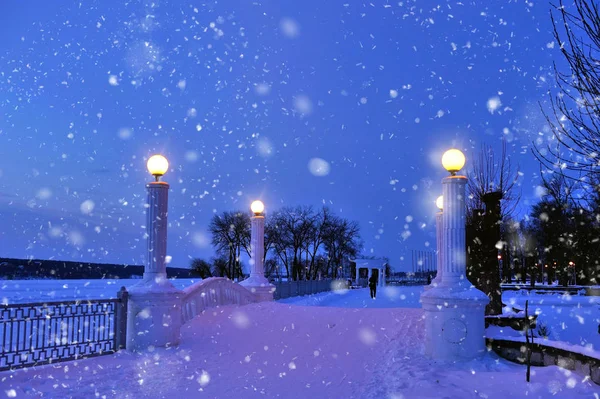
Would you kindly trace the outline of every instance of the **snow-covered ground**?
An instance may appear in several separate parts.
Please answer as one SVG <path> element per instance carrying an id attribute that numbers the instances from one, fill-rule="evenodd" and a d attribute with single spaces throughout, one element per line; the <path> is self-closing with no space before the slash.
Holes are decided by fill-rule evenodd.
<path id="1" fill-rule="evenodd" d="M 538 314 L 538 325 L 547 325 L 549 332 L 548 339 L 552 341 L 560 341 L 593 349 L 597 351 L 600 350 L 600 335 L 598 328 L 600 321 L 600 297 L 563 295 L 559 294 L 530 294 L 526 291 L 505 291 L 503 295 L 503 302 L 509 305 L 524 309 L 526 300 L 529 300 L 529 312 Z"/>
<path id="2" fill-rule="evenodd" d="M 353 308 L 421 308 L 420 295 L 423 292 L 424 286 L 408 286 L 404 287 L 392 286 L 377 289 L 377 298 L 374 300 L 370 298 L 370 294 L 368 289 L 351 290 L 340 290 L 332 292 L 328 292 L 310 296 L 286 298 L 277 302 L 299 305 L 312 306 L 323 306 Z"/>
<path id="3" fill-rule="evenodd" d="M 525 309 L 525 301 L 529 299 L 529 311 L 538 314 L 538 325 L 546 325 L 549 332 L 548 339 L 552 341 L 563 342 L 567 344 L 582 346 L 589 349 L 600 350 L 600 335 L 598 331 L 598 326 L 600 322 L 600 297 L 578 296 L 551 294 L 533 294 L 526 291 L 508 291 L 503 293 L 503 302 L 520 309 Z M 376 300 L 370 299 L 368 290 L 346 291 L 341 291 L 337 293 L 324 293 L 312 296 L 296 298 L 288 298 L 278 302 L 308 306 L 326 306 L 352 308 L 383 308 L 398 307 L 421 308 L 420 295 L 423 290 L 423 286 L 400 287 L 393 286 L 380 289 Z M 513 336 L 518 333 L 509 328 L 504 328 L 505 336 Z M 494 336 L 498 336 L 499 330 L 494 332 Z"/>
<path id="4" fill-rule="evenodd" d="M 319 306 L 306 306 L 307 298 L 214 309 L 184 325 L 180 347 L 170 349 L 158 349 L 146 354 L 123 353 L 91 359 L 0 373 L 0 395 L 21 398 L 41 397 L 60 398 L 198 398 L 355 398 L 376 399 L 443 398 L 598 398 L 599 387 L 580 376 L 555 367 L 533 368 L 532 383 L 525 383 L 525 368 L 503 360 L 490 353 L 478 361 L 461 364 L 451 364 L 432 361 L 423 356 L 424 323 L 422 310 L 418 309 L 417 288 L 413 287 L 392 288 L 399 296 L 379 294 L 377 300 L 371 300 L 366 289 L 348 291 L 345 295 L 330 293 L 317 295 L 323 298 Z"/>

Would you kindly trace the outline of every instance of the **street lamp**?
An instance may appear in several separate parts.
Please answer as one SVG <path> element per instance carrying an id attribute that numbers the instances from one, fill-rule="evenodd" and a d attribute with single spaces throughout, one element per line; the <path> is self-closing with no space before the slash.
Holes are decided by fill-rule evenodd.
<path id="1" fill-rule="evenodd" d="M 259 300 L 264 301 L 273 299 L 273 292 L 275 287 L 265 278 L 264 267 L 264 227 L 265 219 L 264 214 L 265 206 L 261 201 L 258 200 L 251 202 L 250 209 L 253 215 L 251 218 L 251 248 L 250 271 L 250 276 L 239 284 L 245 287 L 258 296 Z"/>
<path id="2" fill-rule="evenodd" d="M 129 288 L 127 327 L 127 350 L 146 350 L 150 347 L 178 345 L 180 339 L 182 291 L 177 290 L 167 278 L 166 267 L 168 212 L 168 200 L 169 184 L 158 180 L 168 171 L 169 163 L 163 155 L 154 155 L 147 160 L 147 168 L 150 174 L 154 177 L 154 181 L 147 183 L 146 226 L 147 243 L 146 260 L 144 267 L 143 279 L 137 284 Z"/>
<path id="3" fill-rule="evenodd" d="M 159 283 L 166 280 L 166 265 L 167 235 L 168 195 L 169 184 L 163 181 L 159 181 L 159 178 L 167 172 L 169 163 L 165 157 L 161 155 L 152 155 L 147 162 L 147 168 L 150 174 L 155 177 L 155 181 L 151 182 L 146 185 L 148 196 L 147 221 L 146 225 L 148 238 L 148 242 L 147 261 L 145 266 L 144 279 Z"/>
<path id="4" fill-rule="evenodd" d="M 164 156 L 160 155 L 153 155 L 148 159 L 147 164 L 147 168 L 151 175 L 155 176 L 155 181 L 158 182 L 160 177 L 164 175 L 168 170 L 169 164 L 167 160 Z"/>
<path id="5" fill-rule="evenodd" d="M 450 172 L 453 177 L 456 173 L 462 169 L 464 165 L 466 160 L 464 154 L 460 150 L 456 149 L 450 149 L 443 154 L 442 159 L 442 163 L 445 169 Z"/>
<path id="6" fill-rule="evenodd" d="M 442 282 L 443 268 L 443 196 L 438 196 L 435 203 L 439 211 L 436 215 L 436 242 L 437 258 L 436 277 L 432 280 L 430 285 L 426 286 L 426 289 L 428 289 L 439 286 Z"/>
<path id="7" fill-rule="evenodd" d="M 443 193 L 441 211 L 442 236 L 441 243 L 442 282 L 437 286 L 423 292 L 420 297 L 426 316 L 425 354 L 437 359 L 454 360 L 474 358 L 486 353 L 484 320 L 485 308 L 489 301 L 488 297 L 469 282 L 466 276 L 466 192 L 467 176 L 456 174 L 465 166 L 465 155 L 457 149 L 451 149 L 442 154 L 442 165 L 451 174 L 442 179 Z"/>
<path id="8" fill-rule="evenodd" d="M 443 211 L 443 196 L 441 195 L 436 199 L 435 203 L 437 207 L 440 211 Z"/>
<path id="9" fill-rule="evenodd" d="M 252 212 L 255 216 L 259 216 L 263 214 L 265 209 L 264 204 L 259 200 L 255 200 L 257 201 L 252 202 L 251 206 L 251 210 Z"/>

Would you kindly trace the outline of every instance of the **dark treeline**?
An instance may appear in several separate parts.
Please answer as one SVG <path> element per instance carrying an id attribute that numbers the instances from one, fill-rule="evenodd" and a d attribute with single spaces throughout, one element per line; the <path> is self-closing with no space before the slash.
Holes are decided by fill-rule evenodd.
<path id="1" fill-rule="evenodd" d="M 511 167 L 504 145 L 500 158 L 494 157 L 492 149 L 484 146 L 469 175 L 467 223 L 467 269 L 469 280 L 488 295 L 491 301 L 486 313 L 497 313 L 501 310 L 500 281 L 526 283 L 546 282 L 564 284 L 599 284 L 600 268 L 598 262 L 600 251 L 600 161 L 600 70 L 598 62 L 600 51 L 600 8 L 597 2 L 589 0 L 575 0 L 566 6 L 561 0 L 551 8 L 554 36 L 567 67 L 560 71 L 555 63 L 555 75 L 558 91 L 554 93 L 550 92 L 550 108 L 541 107 L 553 135 L 538 138 L 531 148 L 541 167 L 537 203 L 532 204 L 527 215 L 519 221 L 512 215 L 520 196 L 516 191 L 519 172 Z"/>
<path id="2" fill-rule="evenodd" d="M 468 179 L 467 220 L 466 224 L 467 274 L 470 281 L 490 297 L 487 314 L 499 314 L 502 308 L 500 283 L 548 283 L 566 286 L 570 284 L 591 285 L 600 283 L 600 267 L 599 262 L 600 248 L 600 185 L 569 179 L 562 174 L 542 171 L 540 184 L 537 189 L 538 201 L 532 204 L 524 218 L 516 219 L 513 211 L 521 195 L 517 191 L 518 168 L 511 167 L 508 156 L 503 151 L 500 157 L 496 157 L 492 149 L 484 146 L 481 151 L 482 156 L 474 160 Z"/>
<path id="3" fill-rule="evenodd" d="M 283 207 L 265 217 L 264 259 L 266 276 L 280 277 L 280 269 L 284 269 L 287 276 L 294 280 L 309 280 L 321 277 L 338 277 L 342 265 L 360 253 L 362 242 L 358 223 L 335 215 L 327 206 L 317 209 L 310 206 Z M 210 262 L 200 259 L 193 259 L 192 268 L 200 277 L 223 276 L 233 279 L 243 277 L 241 258 L 243 254 L 251 256 L 250 242 L 251 238 L 251 221 L 249 212 L 233 211 L 214 215 L 210 223 L 209 228 L 217 255 Z"/>
<path id="4" fill-rule="evenodd" d="M 52 260 L 27 259 L 0 258 L 0 279 L 121 279 L 140 278 L 143 276 L 144 266 L 138 265 L 128 265 L 95 263 Z M 170 278 L 188 278 L 192 277 L 189 269 L 167 267 L 167 276 Z"/>

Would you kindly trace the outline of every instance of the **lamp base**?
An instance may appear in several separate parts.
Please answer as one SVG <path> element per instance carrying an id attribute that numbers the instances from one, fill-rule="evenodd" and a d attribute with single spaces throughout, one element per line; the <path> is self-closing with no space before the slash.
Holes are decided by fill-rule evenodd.
<path id="1" fill-rule="evenodd" d="M 268 281 L 264 276 L 257 275 L 251 276 L 247 279 L 239 283 L 239 284 L 247 289 L 253 293 L 259 302 L 266 301 L 272 301 L 274 298 L 275 286 Z"/>
<path id="2" fill-rule="evenodd" d="M 167 347 L 179 344 L 182 318 L 181 313 L 181 300 L 184 293 L 176 289 L 170 290 L 163 287 L 159 289 L 143 289 L 141 285 L 129 291 L 127 327 L 127 340 L 126 349 L 134 351 L 144 351 L 154 347 Z"/>
<path id="3" fill-rule="evenodd" d="M 490 299 L 481 291 L 473 287 L 466 289 L 455 289 L 460 287 L 437 286 L 430 289 L 421 295 L 422 306 L 425 311 L 426 331 L 425 349 L 427 355 L 435 359 L 444 360 L 466 360 L 475 358 L 485 353 L 485 308 Z"/>

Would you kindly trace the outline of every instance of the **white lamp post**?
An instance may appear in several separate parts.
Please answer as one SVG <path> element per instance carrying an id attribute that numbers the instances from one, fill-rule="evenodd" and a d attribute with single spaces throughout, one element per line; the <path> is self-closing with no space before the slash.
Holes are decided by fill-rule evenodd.
<path id="1" fill-rule="evenodd" d="M 168 171 L 169 163 L 163 155 L 154 155 L 148 159 L 147 164 L 148 171 L 155 177 L 155 181 L 146 184 L 147 192 L 147 254 L 142 281 L 129 289 L 127 339 L 127 350 L 144 350 L 150 347 L 177 345 L 180 338 L 181 316 L 181 302 L 182 292 L 176 289 L 167 278 L 166 269 L 168 197 L 169 185 L 159 179 Z"/>
<path id="2" fill-rule="evenodd" d="M 436 200 L 436 205 L 440 211 L 436 213 L 436 242 L 437 258 L 436 277 L 432 280 L 431 284 L 425 287 L 426 290 L 437 286 L 441 284 L 442 280 L 443 270 L 443 262 L 442 258 L 443 250 L 443 196 L 439 196 Z"/>
<path id="3" fill-rule="evenodd" d="M 159 180 L 166 173 L 169 165 L 167 159 L 161 155 L 154 155 L 148 159 L 147 164 L 148 171 L 155 177 L 155 181 L 147 184 L 147 219 L 146 226 L 148 238 L 147 241 L 147 259 L 144 272 L 144 280 L 148 283 L 153 283 L 160 284 L 168 281 L 166 277 L 167 222 L 168 206 L 168 196 L 169 184 Z"/>
<path id="4" fill-rule="evenodd" d="M 433 358 L 453 360 L 473 358 L 485 353 L 485 335 L 484 312 L 489 299 L 484 293 L 473 287 L 466 277 L 466 218 L 465 189 L 467 178 L 457 174 L 465 165 L 465 157 L 458 149 L 451 149 L 442 156 L 442 164 L 451 175 L 443 179 L 442 232 L 441 262 L 442 264 L 441 283 L 423 293 L 421 299 L 426 315 L 426 353 Z"/>
<path id="5" fill-rule="evenodd" d="M 257 200 L 251 203 L 251 210 L 253 215 L 251 218 L 251 246 L 250 277 L 239 284 L 245 287 L 258 296 L 261 301 L 273 300 L 273 293 L 275 289 L 274 285 L 270 284 L 264 275 L 264 225 L 265 221 L 264 212 L 265 207 L 262 202 Z"/>

